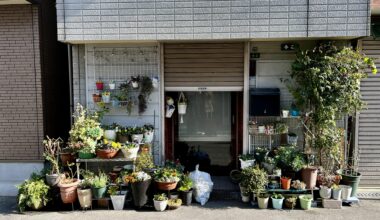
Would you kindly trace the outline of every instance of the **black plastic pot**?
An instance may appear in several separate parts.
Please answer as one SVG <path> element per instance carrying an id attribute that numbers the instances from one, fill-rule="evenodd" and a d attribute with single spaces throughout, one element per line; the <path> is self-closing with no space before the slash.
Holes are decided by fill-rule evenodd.
<path id="1" fill-rule="evenodd" d="M 347 185 L 352 187 L 351 197 L 356 197 L 357 195 L 357 191 L 360 181 L 361 174 L 359 173 L 358 172 L 356 176 L 345 174 L 341 174 L 342 178 L 341 182 L 343 185 Z"/>
<path id="2" fill-rule="evenodd" d="M 185 191 L 181 192 L 181 196 L 183 204 L 188 206 L 191 205 L 192 201 L 192 194 L 193 190 L 188 190 L 190 191 Z"/>
<path id="3" fill-rule="evenodd" d="M 151 180 L 146 180 L 148 181 L 140 182 L 136 182 L 131 184 L 132 193 L 133 197 L 133 200 L 135 207 L 140 208 L 144 206 L 148 201 L 148 196 L 147 192 L 151 182 Z"/>

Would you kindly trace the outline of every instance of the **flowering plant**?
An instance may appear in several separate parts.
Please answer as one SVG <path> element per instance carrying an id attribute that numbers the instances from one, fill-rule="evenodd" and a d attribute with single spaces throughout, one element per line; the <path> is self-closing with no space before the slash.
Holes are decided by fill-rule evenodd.
<path id="1" fill-rule="evenodd" d="M 69 146 L 72 146 L 74 150 L 87 153 L 95 153 L 95 149 L 97 140 L 100 140 L 103 135 L 103 130 L 101 129 L 97 114 L 89 114 L 85 108 L 82 105 L 78 104 L 75 112 L 73 116 L 74 118 L 74 123 L 69 133 L 70 137 L 69 138 Z"/>
<path id="2" fill-rule="evenodd" d="M 106 140 L 108 139 L 103 139 L 103 141 L 99 141 L 101 142 L 97 145 L 97 148 L 102 149 L 109 149 L 118 150 L 122 148 L 123 146 L 120 142 L 112 141 Z"/>
<path id="3" fill-rule="evenodd" d="M 154 177 L 155 181 L 160 182 L 178 182 L 180 179 L 180 173 L 177 169 L 168 167 L 164 167 L 159 169 L 154 172 Z"/>
<path id="4" fill-rule="evenodd" d="M 142 171 L 138 171 L 140 172 L 133 172 L 129 174 L 123 176 L 123 179 L 125 183 L 129 183 L 142 182 L 146 181 L 152 178 L 151 177 L 149 174 L 148 174 Z"/>

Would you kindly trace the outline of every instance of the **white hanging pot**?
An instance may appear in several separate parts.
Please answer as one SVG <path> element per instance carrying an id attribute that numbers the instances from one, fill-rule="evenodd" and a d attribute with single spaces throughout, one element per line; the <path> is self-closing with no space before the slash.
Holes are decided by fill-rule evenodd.
<path id="1" fill-rule="evenodd" d="M 187 104 L 183 103 L 179 103 L 178 106 L 178 114 L 184 115 L 185 113 L 186 115 Z"/>
<path id="2" fill-rule="evenodd" d="M 158 88 L 159 87 L 158 78 L 159 77 L 154 77 L 153 76 L 152 81 L 153 88 Z"/>
<path id="3" fill-rule="evenodd" d="M 109 85 L 109 89 L 112 90 L 114 90 L 116 85 L 114 84 L 116 83 L 110 83 Z"/>
<path id="4" fill-rule="evenodd" d="M 102 97 L 102 101 L 105 103 L 110 103 L 110 96 L 108 95 L 103 95 Z"/>
<path id="5" fill-rule="evenodd" d="M 132 81 L 132 87 L 136 89 L 137 88 L 139 87 L 139 83 L 136 81 Z"/>

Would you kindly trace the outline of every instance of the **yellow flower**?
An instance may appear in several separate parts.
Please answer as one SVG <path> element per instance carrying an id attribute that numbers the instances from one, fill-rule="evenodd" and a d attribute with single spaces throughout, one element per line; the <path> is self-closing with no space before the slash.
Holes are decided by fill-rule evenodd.
<path id="1" fill-rule="evenodd" d="M 104 139 L 103 142 L 104 144 L 108 144 L 108 140 L 106 139 Z"/>

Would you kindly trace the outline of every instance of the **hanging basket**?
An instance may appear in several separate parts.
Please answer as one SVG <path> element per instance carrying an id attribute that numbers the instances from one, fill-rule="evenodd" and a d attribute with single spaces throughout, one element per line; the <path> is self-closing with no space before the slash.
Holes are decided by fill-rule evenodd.
<path id="1" fill-rule="evenodd" d="M 178 104 L 178 114 L 185 115 L 183 114 L 187 114 L 186 113 L 187 106 L 186 99 L 183 92 L 181 92 L 179 97 Z"/>

